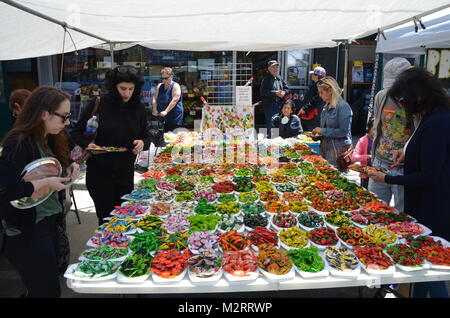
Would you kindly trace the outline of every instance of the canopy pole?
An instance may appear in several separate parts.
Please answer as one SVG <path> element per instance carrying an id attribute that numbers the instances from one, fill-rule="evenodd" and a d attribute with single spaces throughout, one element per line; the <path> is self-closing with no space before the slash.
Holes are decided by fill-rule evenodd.
<path id="1" fill-rule="evenodd" d="M 344 93 L 344 99 L 347 100 L 348 84 L 348 72 L 349 46 L 349 41 L 347 40 L 345 40 L 344 45 L 345 50 L 344 65 L 344 77 L 343 81 Z"/>
<path id="2" fill-rule="evenodd" d="M 71 29 L 78 32 L 97 39 L 106 42 L 112 42 L 109 40 L 99 36 L 75 27 L 69 25 L 65 22 L 60 21 L 51 17 L 34 10 L 15 2 L 16 1 L 8 0 L 1 0 L 2 2 L 18 9 L 48 21 L 62 26 L 62 27 Z"/>
<path id="3" fill-rule="evenodd" d="M 114 67 L 114 48 L 115 44 L 114 42 L 110 42 L 109 44 L 110 46 L 111 62 L 111 69 L 115 68 Z"/>
<path id="4" fill-rule="evenodd" d="M 67 30 L 64 26 L 64 31 L 63 44 L 62 51 L 61 62 L 60 73 L 59 88 L 61 91 L 62 87 L 63 76 L 64 62 L 65 44 L 65 42 Z"/>

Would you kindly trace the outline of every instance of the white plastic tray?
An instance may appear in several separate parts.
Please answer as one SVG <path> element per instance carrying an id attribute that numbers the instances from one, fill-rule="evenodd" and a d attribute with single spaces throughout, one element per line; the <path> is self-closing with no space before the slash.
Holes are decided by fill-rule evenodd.
<path id="1" fill-rule="evenodd" d="M 319 245 L 310 240 L 311 245 L 316 247 L 320 250 L 324 250 L 328 247 L 339 247 L 340 245 L 340 240 L 338 240 L 338 242 L 334 245 L 331 246 Z"/>
<path id="2" fill-rule="evenodd" d="M 272 281 L 280 281 L 287 280 L 291 279 L 295 277 L 295 267 L 293 264 L 289 272 L 285 274 L 281 275 L 272 274 L 266 271 L 261 268 L 259 268 L 260 272 L 268 279 Z"/>
<path id="3" fill-rule="evenodd" d="M 351 278 L 356 278 L 360 275 L 361 271 L 361 268 L 359 262 L 358 265 L 356 268 L 356 269 L 346 271 L 342 271 L 334 269 L 331 265 L 328 264 L 330 273 L 331 275 L 336 276 Z M 327 259 L 326 262 L 328 263 Z"/>
<path id="4" fill-rule="evenodd" d="M 159 276 L 152 272 L 152 276 L 151 274 L 153 281 L 157 284 L 169 284 L 179 282 L 183 279 L 188 269 L 187 268 L 177 276 L 173 278 L 163 278 Z"/>
<path id="5" fill-rule="evenodd" d="M 235 276 L 225 271 L 224 270 L 224 275 L 226 279 L 231 283 L 229 284 L 237 284 L 248 283 L 255 280 L 259 277 L 259 269 L 257 268 L 258 269 L 254 272 L 246 276 Z"/>
<path id="6" fill-rule="evenodd" d="M 325 266 L 323 270 L 319 272 L 313 273 L 312 272 L 300 271 L 294 263 L 294 266 L 296 271 L 301 277 L 306 278 L 317 278 L 328 277 L 329 275 L 329 266 L 327 262 L 322 258 L 323 261 Z"/>
<path id="7" fill-rule="evenodd" d="M 144 282 L 151 276 L 150 271 L 148 274 L 136 277 L 127 277 L 122 274 L 119 269 L 118 273 L 117 271 L 117 276 L 116 278 L 118 283 L 131 284 L 140 284 Z"/>
<path id="8" fill-rule="evenodd" d="M 74 272 L 77 267 L 80 263 L 74 263 L 76 264 L 71 264 L 66 270 L 64 277 L 70 279 L 82 281 L 91 282 L 95 282 L 104 281 L 108 280 L 115 279 L 117 274 L 117 271 L 114 273 L 110 275 L 105 276 L 96 278 L 82 278 L 75 275 Z"/>
<path id="9" fill-rule="evenodd" d="M 214 285 L 221 279 L 223 271 L 221 268 L 217 273 L 212 276 L 208 277 L 203 277 L 205 278 L 198 277 L 191 273 L 191 272 L 189 269 L 188 272 L 189 278 L 192 283 L 197 285 Z"/>
<path id="10" fill-rule="evenodd" d="M 112 259 L 98 260 L 91 259 L 87 258 L 84 256 L 80 255 L 79 257 L 79 261 L 91 261 L 98 262 L 102 261 L 117 262 L 121 262 L 125 260 L 131 253 L 131 251 L 127 248 L 128 249 L 128 253 L 124 256 L 117 258 Z"/>
<path id="11" fill-rule="evenodd" d="M 311 244 L 309 240 L 308 241 L 306 245 L 302 247 L 291 247 L 285 244 L 280 240 L 282 239 L 279 239 L 279 244 L 282 245 L 280 246 L 286 250 L 295 250 L 297 249 L 310 247 L 310 243 Z"/>

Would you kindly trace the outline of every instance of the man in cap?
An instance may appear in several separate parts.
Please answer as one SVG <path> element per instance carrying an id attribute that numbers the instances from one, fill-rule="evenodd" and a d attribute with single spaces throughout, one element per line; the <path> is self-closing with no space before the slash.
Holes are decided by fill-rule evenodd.
<path id="1" fill-rule="evenodd" d="M 262 98 L 263 107 L 264 107 L 266 130 L 267 128 L 267 137 L 270 138 L 271 136 L 271 127 L 272 123 L 271 120 L 274 115 L 280 112 L 280 109 L 283 99 L 289 92 L 287 84 L 279 77 L 279 64 L 276 60 L 272 60 L 268 62 L 268 70 L 269 74 L 264 77 L 261 83 L 260 90 L 260 94 Z"/>
<path id="2" fill-rule="evenodd" d="M 326 76 L 326 70 L 322 67 L 319 66 L 314 68 L 314 70 L 309 72 L 312 82 L 309 88 L 309 90 L 305 97 L 304 104 L 299 110 L 298 115 L 301 119 L 302 125 L 305 131 L 312 131 L 316 127 L 320 127 L 320 115 L 324 106 L 325 102 L 320 98 L 317 87 L 317 82 Z"/>

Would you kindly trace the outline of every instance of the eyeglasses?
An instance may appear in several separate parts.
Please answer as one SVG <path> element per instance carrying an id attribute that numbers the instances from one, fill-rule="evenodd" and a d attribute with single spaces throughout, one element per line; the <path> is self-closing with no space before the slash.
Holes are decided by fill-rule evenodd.
<path id="1" fill-rule="evenodd" d="M 121 73 L 126 73 L 137 74 L 138 72 L 138 71 L 135 67 L 127 65 L 123 66 L 119 66 L 117 67 L 117 71 Z"/>
<path id="2" fill-rule="evenodd" d="M 71 113 L 69 113 L 66 115 L 62 115 L 55 112 L 50 113 L 59 117 L 64 121 L 62 122 L 65 122 L 70 119 L 71 115 Z"/>
<path id="3" fill-rule="evenodd" d="M 170 79 L 170 75 L 169 77 L 161 77 L 161 80 L 165 80 Z"/>

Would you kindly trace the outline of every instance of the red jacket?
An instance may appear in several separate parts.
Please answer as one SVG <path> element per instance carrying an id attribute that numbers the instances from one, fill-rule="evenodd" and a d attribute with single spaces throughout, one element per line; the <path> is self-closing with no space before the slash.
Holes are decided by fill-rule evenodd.
<path id="1" fill-rule="evenodd" d="M 355 148 L 355 149 L 352 154 L 352 162 L 359 162 L 363 165 L 367 165 L 368 163 L 369 155 L 368 150 L 369 138 L 370 138 L 367 134 L 359 139 Z M 368 178 L 368 176 L 364 174 L 360 173 L 360 177 L 363 178 Z"/>

